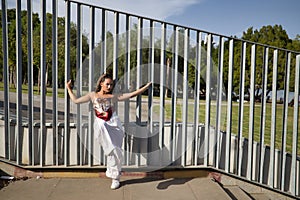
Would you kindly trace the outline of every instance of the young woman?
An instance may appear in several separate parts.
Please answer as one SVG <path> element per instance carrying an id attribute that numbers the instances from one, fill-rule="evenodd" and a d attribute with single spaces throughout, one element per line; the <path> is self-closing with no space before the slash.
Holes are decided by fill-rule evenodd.
<path id="1" fill-rule="evenodd" d="M 113 104 L 117 101 L 122 101 L 138 95 L 144 92 L 151 84 L 150 82 L 141 88 L 136 90 L 129 93 L 119 94 L 112 94 L 113 86 L 113 80 L 111 75 L 107 74 L 103 74 L 98 80 L 95 91 L 87 94 L 83 96 L 77 98 L 72 91 L 71 80 L 66 83 L 66 87 L 71 100 L 76 104 L 85 103 L 91 101 L 96 115 L 94 123 L 94 132 L 95 136 L 99 141 L 103 148 L 104 152 L 107 157 L 107 164 L 106 177 L 112 178 L 112 182 L 111 189 L 117 189 L 120 185 L 119 179 L 121 174 L 122 158 L 123 160 L 122 152 L 122 148 L 121 150 L 124 135 L 123 128 L 119 118 L 114 111 Z"/>

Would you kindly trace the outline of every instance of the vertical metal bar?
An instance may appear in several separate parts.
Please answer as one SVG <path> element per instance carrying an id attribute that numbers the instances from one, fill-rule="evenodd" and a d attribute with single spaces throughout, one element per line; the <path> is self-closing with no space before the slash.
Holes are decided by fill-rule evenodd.
<path id="1" fill-rule="evenodd" d="M 58 4 L 57 0 L 52 0 L 52 91 L 53 97 L 52 95 L 53 106 L 52 113 L 53 121 L 53 125 L 52 129 L 53 131 L 53 135 L 55 138 L 55 147 L 53 150 L 54 152 L 56 165 L 58 165 L 59 156 L 58 158 L 59 152 L 58 147 L 59 143 L 58 142 L 59 138 L 58 131 L 58 124 L 57 126 L 58 120 L 58 109 L 57 111 L 58 105 L 57 101 L 58 95 L 57 96 L 58 80 L 58 62 L 57 57 L 58 59 L 57 42 L 58 33 L 57 30 L 57 11 L 58 7 L 57 4 Z"/>
<path id="2" fill-rule="evenodd" d="M 100 55 L 101 60 L 100 73 L 106 73 L 107 63 L 107 11 L 104 9 L 102 9 L 102 15 L 101 32 L 101 57 Z M 104 165 L 106 161 L 105 158 L 103 148 L 101 148 L 100 153 L 100 160 L 105 160 L 104 161 Z M 92 120 L 93 116 L 91 113 L 91 117 L 90 120 Z M 90 54 L 91 56 L 91 53 Z M 103 159 L 102 158 L 103 156 Z"/>
<path id="3" fill-rule="evenodd" d="M 30 159 L 29 160 L 29 164 L 34 165 L 34 153 L 33 149 L 34 145 L 33 140 L 34 136 L 33 121 L 33 59 L 32 36 L 33 38 L 32 32 L 33 28 L 32 23 L 32 4 L 31 0 L 27 0 L 27 49 L 28 55 L 27 65 L 28 85 L 28 135 L 29 147 L 28 151 Z"/>
<path id="4" fill-rule="evenodd" d="M 251 59 L 250 86 L 250 96 L 249 115 L 249 127 L 248 146 L 248 152 L 247 173 L 247 177 L 249 180 L 253 180 L 253 155 L 253 150 L 254 122 L 254 114 L 255 98 L 254 100 L 255 94 L 255 78 L 256 58 L 256 45 L 254 44 L 251 49 Z"/>
<path id="5" fill-rule="evenodd" d="M 66 12 L 65 21 L 65 82 L 69 81 L 70 75 L 70 12 L 71 12 L 70 8 L 71 6 L 69 1 L 65 1 L 65 14 Z M 65 111 L 64 124 L 64 165 L 68 167 L 69 161 L 69 145 L 70 121 L 70 116 L 68 115 L 70 112 L 70 104 L 69 97 L 66 89 L 65 92 L 65 106 L 64 113 Z"/>
<path id="6" fill-rule="evenodd" d="M 197 166 L 198 164 L 198 157 L 199 135 L 199 115 L 200 107 L 199 109 L 200 103 L 200 90 L 201 84 L 200 86 L 201 80 L 201 71 L 202 45 L 202 32 L 197 32 L 197 37 L 196 56 L 196 66 L 195 75 L 196 79 L 195 84 L 195 95 L 194 108 L 195 112 L 194 121 L 194 130 L 193 130 L 195 134 L 195 142 L 194 161 L 194 165 Z"/>
<path id="7" fill-rule="evenodd" d="M 276 49 L 273 54 L 273 69 L 272 88 L 272 105 L 271 130 L 270 157 L 269 179 L 269 184 L 273 189 L 274 185 L 274 174 L 275 154 L 275 150 L 276 130 L 276 111 L 277 91 L 277 75 L 278 55 L 278 50 Z"/>
<path id="8" fill-rule="evenodd" d="M 44 1 L 42 2 L 41 3 L 41 36 L 40 34 L 41 41 L 41 45 L 40 50 L 41 48 L 41 55 L 40 53 L 41 59 L 41 68 L 40 73 L 41 71 L 40 78 L 40 106 L 40 166 L 43 166 L 44 162 L 44 137 L 46 133 L 46 126 L 45 128 L 46 118 L 45 114 L 46 108 L 46 2 Z"/>
<path id="9" fill-rule="evenodd" d="M 138 89 L 141 85 L 141 76 L 142 58 L 142 53 L 143 35 L 143 18 L 138 18 L 138 22 L 137 39 L 137 73 L 136 82 L 136 86 Z M 141 122 L 141 96 L 139 95 L 137 96 L 136 109 L 136 120 L 139 125 Z"/>
<path id="10" fill-rule="evenodd" d="M 113 79 L 116 81 L 118 81 L 118 57 L 119 51 L 118 53 L 119 43 L 119 14 L 120 13 L 116 12 L 114 14 L 114 29 L 113 46 Z M 117 101 L 114 105 L 115 111 L 117 114 L 118 112 L 118 103 Z"/>
<path id="11" fill-rule="evenodd" d="M 10 141 L 11 134 L 10 127 L 10 121 L 9 123 L 10 117 L 10 101 L 9 94 L 10 90 L 9 85 L 9 75 L 8 54 L 8 36 L 7 9 L 7 5 L 6 0 L 2 0 L 1 3 L 2 13 L 1 11 L 2 17 L 2 39 L 3 59 L 3 71 L 4 91 L 4 120 L 5 140 L 5 146 L 6 144 L 5 151 L 5 158 L 9 159 L 10 161 L 11 157 L 10 146 L 11 146 Z"/>
<path id="12" fill-rule="evenodd" d="M 237 157 L 237 173 L 240 177 L 241 176 L 242 166 L 242 153 L 241 151 L 243 150 L 242 137 L 243 128 L 244 112 L 244 95 L 245 79 L 246 59 L 246 50 L 247 44 L 246 42 L 242 42 L 241 61 L 240 81 L 239 96 L 239 113 L 238 130 L 238 134 Z"/>
<path id="13" fill-rule="evenodd" d="M 83 76 L 82 61 L 82 37 L 83 33 L 82 28 L 82 5 L 78 3 L 77 6 L 77 45 L 76 43 L 77 49 L 77 58 L 76 62 L 77 68 L 77 81 L 76 79 L 77 85 L 77 96 L 80 96 L 82 93 L 82 80 Z M 79 148 L 79 165 L 83 165 L 83 146 L 82 144 L 83 138 L 82 123 L 83 125 L 82 118 L 82 113 L 81 106 L 79 103 L 77 106 L 77 119 L 76 117 L 77 125 L 77 131 L 79 138 L 79 144 L 78 142 Z"/>
<path id="14" fill-rule="evenodd" d="M 143 33 L 143 18 L 138 18 L 137 41 L 137 63 L 136 86 L 138 89 L 141 85 L 141 76 L 142 58 L 142 51 Z M 141 103 L 141 95 L 138 95 L 136 98 L 136 116 L 137 130 L 141 123 L 141 110 L 142 112 Z M 137 155 L 136 153 L 136 165 L 139 166 L 140 166 L 140 155 L 142 155 L 138 153 Z M 138 151 L 140 151 L 141 147 L 139 142 L 138 145 Z"/>
<path id="15" fill-rule="evenodd" d="M 94 87 L 94 56 L 95 36 L 95 9 L 94 7 L 90 7 L 90 32 L 89 49 L 89 53 L 90 57 L 89 62 L 89 91 L 92 91 Z M 92 161 L 92 156 L 93 146 L 92 139 L 94 135 L 93 128 L 93 124 L 94 116 L 91 108 L 89 112 L 89 124 L 88 143 L 89 154 L 88 157 L 88 165 L 91 166 L 93 165 Z M 90 103 L 90 107 L 92 106 Z"/>
<path id="16" fill-rule="evenodd" d="M 126 58 L 124 72 L 125 76 L 124 77 L 125 90 L 128 91 L 128 87 L 130 84 L 130 16 L 128 15 L 126 15 L 126 37 L 125 46 Z M 129 161 L 130 151 L 129 145 L 130 139 L 128 134 L 126 134 L 125 137 L 125 151 L 126 153 L 124 157 L 125 157 L 125 162 L 127 166 L 129 165 Z M 125 133 L 129 122 L 129 100 L 126 100 L 124 103 L 124 115 Z"/>
<path id="17" fill-rule="evenodd" d="M 101 72 L 106 72 L 106 63 L 107 59 L 106 57 L 107 51 L 106 47 L 107 49 L 106 35 L 107 37 L 106 28 L 106 10 L 104 9 L 102 9 L 102 27 L 101 42 L 102 46 L 101 47 Z"/>
<path id="18" fill-rule="evenodd" d="M 113 14 L 115 15 L 114 28 L 114 36 L 113 40 L 114 38 L 113 55 L 113 79 L 117 80 L 118 76 L 118 51 L 119 35 L 119 14 L 120 13 L 116 12 Z"/>
<path id="19" fill-rule="evenodd" d="M 161 163 L 164 161 L 163 154 L 162 150 L 164 145 L 164 132 L 165 114 L 164 110 L 165 106 L 165 68 L 166 54 L 165 50 L 166 46 L 166 25 L 167 24 L 163 23 L 161 25 L 161 43 L 160 62 L 160 114 L 159 133 L 159 141 L 160 155 Z"/>
<path id="20" fill-rule="evenodd" d="M 177 38 L 176 31 L 177 27 L 175 26 L 173 26 L 173 43 L 171 44 L 172 46 L 172 63 L 171 78 L 172 82 L 171 89 L 172 90 L 171 95 L 172 108 L 173 108 L 171 112 L 171 125 L 170 130 L 171 128 L 170 137 L 170 150 L 169 154 L 171 163 L 175 160 L 175 151 L 174 146 L 175 140 L 176 124 L 176 120 L 173 118 L 176 117 L 176 97 L 177 95 L 174 89 L 175 87 L 175 60 L 177 55 L 176 54 L 176 42 Z"/>
<path id="21" fill-rule="evenodd" d="M 190 38 L 190 30 L 186 28 L 184 31 L 184 55 L 183 74 L 183 96 L 182 119 L 182 157 L 181 162 L 183 167 L 184 166 L 186 165 L 186 159 L 187 141 L 187 133 L 188 113 L 188 75 L 189 55 L 189 50 L 190 46 L 189 42 Z"/>
<path id="22" fill-rule="evenodd" d="M 155 63 L 154 58 L 155 58 L 154 51 L 155 50 L 154 45 L 155 40 L 154 35 L 154 21 L 152 20 L 150 20 L 150 24 L 149 43 L 149 58 L 148 77 L 148 81 L 151 81 L 154 85 L 154 67 Z M 153 87 L 152 87 L 148 89 L 148 125 L 149 131 L 148 136 L 147 151 L 149 155 L 152 151 L 151 146 L 152 148 L 152 142 L 151 138 L 154 134 L 153 133 L 153 93 Z M 147 165 L 151 164 L 150 161 L 150 159 L 147 159 Z"/>
<path id="23" fill-rule="evenodd" d="M 293 194 L 291 195 L 296 195 L 297 177 L 297 156 L 298 136 L 298 131 L 299 111 L 299 86 L 300 66 L 300 55 L 297 55 L 296 58 L 295 73 L 295 77 L 294 100 L 294 104 L 293 127 L 292 146 L 292 154 L 291 171 L 290 192 Z"/>
<path id="24" fill-rule="evenodd" d="M 16 105 L 17 128 L 16 135 L 16 162 L 18 166 L 20 163 L 20 149 L 21 151 L 20 144 L 20 136 L 22 133 L 22 69 L 22 39 L 21 26 L 22 28 L 21 19 L 21 2 L 22 1 L 18 0 L 16 2 L 16 58 L 17 64 L 16 62 L 17 72 L 17 86 L 16 90 L 17 94 Z"/>
<path id="25" fill-rule="evenodd" d="M 233 75 L 234 55 L 234 41 L 232 38 L 229 43 L 229 60 L 228 79 L 228 85 L 227 104 L 227 119 L 226 138 L 226 143 L 225 162 L 225 171 L 228 172 L 230 171 L 230 158 L 231 140 L 232 120 L 232 91 Z"/>
<path id="26" fill-rule="evenodd" d="M 179 32 L 178 27 L 174 27 L 174 32 L 175 30 L 174 37 L 174 52 L 175 52 L 173 56 L 174 64 L 174 70 L 172 79 L 173 81 L 173 89 L 172 104 L 171 123 L 171 133 L 174 134 L 174 140 L 176 140 L 176 133 L 177 131 L 176 122 L 177 100 L 178 81 L 178 64 L 179 52 L 178 54 L 179 46 Z M 173 150 L 174 149 L 172 157 L 172 161 L 175 161 L 176 153 L 174 152 L 177 152 L 176 145 L 176 141 L 173 141 L 172 146 Z"/>
<path id="27" fill-rule="evenodd" d="M 280 165 L 281 170 L 281 174 L 280 172 L 281 178 L 281 190 L 284 191 L 285 181 L 285 175 L 286 155 L 286 143 L 287 133 L 288 113 L 289 93 L 289 88 L 290 70 L 291 54 L 289 51 L 286 56 L 285 76 L 284 93 L 284 101 L 283 120 L 282 140 L 281 149 L 281 157 L 280 161 L 281 167 Z"/>
<path id="28" fill-rule="evenodd" d="M 262 155 L 265 155 L 264 150 L 264 137 L 266 121 L 266 109 L 267 91 L 267 87 L 268 79 L 267 81 L 268 75 L 268 60 L 269 48 L 265 47 L 267 48 L 264 48 L 264 66 L 262 76 L 262 85 L 261 106 L 261 117 L 260 136 L 260 143 L 259 148 L 260 146 L 259 153 L 259 170 L 258 174 L 259 182 L 262 183 L 263 179 L 263 170 L 264 164 L 263 166 L 264 160 L 264 156 Z"/>
<path id="29" fill-rule="evenodd" d="M 218 90 L 217 97 L 217 101 L 216 128 L 215 138 L 216 142 L 216 146 L 215 151 L 216 149 L 215 156 L 215 166 L 218 170 L 219 166 L 220 152 L 221 151 L 220 147 L 221 143 L 220 139 L 221 133 L 220 127 L 222 110 L 223 86 L 223 72 L 224 52 L 224 38 L 220 36 L 219 41 L 219 61 L 218 78 L 217 82 Z"/>
<path id="30" fill-rule="evenodd" d="M 209 146 L 210 126 L 210 112 L 211 104 L 210 106 L 211 100 L 211 77 L 212 57 L 212 36 L 213 35 L 209 34 L 207 36 L 207 53 L 206 80 L 206 88 L 205 93 L 206 91 L 205 108 L 205 127 L 204 146 L 204 166 L 208 166 L 209 164 Z"/>

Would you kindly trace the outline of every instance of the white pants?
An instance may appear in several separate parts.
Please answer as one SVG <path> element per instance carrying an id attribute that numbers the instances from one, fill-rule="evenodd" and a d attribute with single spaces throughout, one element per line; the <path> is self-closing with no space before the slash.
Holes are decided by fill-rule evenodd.
<path id="1" fill-rule="evenodd" d="M 107 167 L 106 176 L 113 179 L 119 179 L 119 178 L 121 174 L 122 161 L 123 159 L 122 150 L 119 148 L 115 148 L 107 157 Z"/>
<path id="2" fill-rule="evenodd" d="M 104 152 L 107 157 L 107 167 L 106 176 L 110 178 L 117 179 L 120 177 L 123 158 L 122 149 L 123 138 L 124 136 L 123 128 L 119 119 L 116 115 L 115 112 L 109 121 L 105 121 L 96 117 L 94 124 L 94 128 L 96 136 L 96 138 L 99 142 L 100 144 L 103 148 Z"/>

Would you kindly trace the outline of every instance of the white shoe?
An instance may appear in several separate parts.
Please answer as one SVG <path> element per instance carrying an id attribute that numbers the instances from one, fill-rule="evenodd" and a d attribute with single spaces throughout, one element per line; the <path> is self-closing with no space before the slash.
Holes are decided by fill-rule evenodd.
<path id="1" fill-rule="evenodd" d="M 114 179 L 112 180 L 111 189 L 115 190 L 113 189 L 116 189 L 120 187 L 120 183 L 118 179 Z"/>

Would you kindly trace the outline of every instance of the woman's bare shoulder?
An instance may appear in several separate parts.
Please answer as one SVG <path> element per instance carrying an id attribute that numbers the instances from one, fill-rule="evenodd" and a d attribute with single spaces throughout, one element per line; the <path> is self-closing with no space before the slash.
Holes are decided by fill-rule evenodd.
<path id="1" fill-rule="evenodd" d="M 93 102 L 94 98 L 95 100 L 96 93 L 94 91 L 87 93 L 87 94 Z"/>

